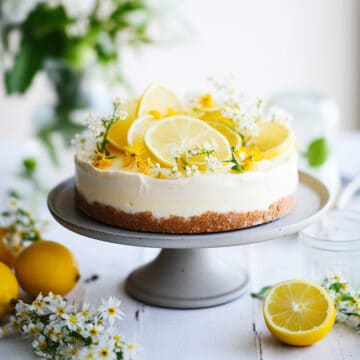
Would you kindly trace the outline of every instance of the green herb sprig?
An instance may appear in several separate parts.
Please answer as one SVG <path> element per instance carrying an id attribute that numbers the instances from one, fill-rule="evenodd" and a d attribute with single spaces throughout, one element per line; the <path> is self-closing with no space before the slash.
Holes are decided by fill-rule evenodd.
<path id="1" fill-rule="evenodd" d="M 234 164 L 231 168 L 231 170 L 242 173 L 243 171 L 244 173 L 244 168 L 240 161 L 237 158 L 235 154 L 235 148 L 233 145 L 231 148 L 231 160 L 225 161 L 223 162 L 229 162 Z"/>

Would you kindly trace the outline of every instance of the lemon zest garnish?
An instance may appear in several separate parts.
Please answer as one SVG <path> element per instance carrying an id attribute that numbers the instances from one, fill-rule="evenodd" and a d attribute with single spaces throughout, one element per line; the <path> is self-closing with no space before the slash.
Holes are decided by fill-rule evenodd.
<path id="1" fill-rule="evenodd" d="M 95 152 L 94 155 L 92 163 L 93 166 L 102 170 L 103 170 L 111 166 L 112 165 L 112 161 L 111 159 L 107 159 L 105 153 L 99 152 Z"/>

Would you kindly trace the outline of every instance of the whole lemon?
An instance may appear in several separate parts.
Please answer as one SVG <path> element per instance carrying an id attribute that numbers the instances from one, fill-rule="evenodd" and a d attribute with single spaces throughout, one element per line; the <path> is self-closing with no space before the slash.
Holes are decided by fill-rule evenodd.
<path id="1" fill-rule="evenodd" d="M 11 301 L 18 299 L 19 286 L 17 280 L 15 276 L 8 266 L 1 262 L 0 263 L 0 319 L 2 319 L 5 315 L 9 313 L 12 307 Z"/>
<path id="2" fill-rule="evenodd" d="M 16 257 L 15 256 L 5 245 L 2 241 L 3 237 L 7 234 L 8 230 L 7 228 L 1 227 L 0 228 L 0 262 L 2 262 L 9 266 L 11 268 L 13 268 L 15 264 Z"/>
<path id="3" fill-rule="evenodd" d="M 80 277 L 79 270 L 75 258 L 68 248 L 56 242 L 40 240 L 32 244 L 21 252 L 16 261 L 15 268 L 16 276 L 22 288 L 29 294 L 35 297 L 41 292 L 47 295 L 50 291 L 56 294 L 65 295 L 76 285 Z"/>

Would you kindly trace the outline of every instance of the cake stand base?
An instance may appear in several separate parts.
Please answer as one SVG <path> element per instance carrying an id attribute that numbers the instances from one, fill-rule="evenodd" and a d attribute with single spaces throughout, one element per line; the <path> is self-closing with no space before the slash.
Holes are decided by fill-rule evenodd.
<path id="1" fill-rule="evenodd" d="M 191 309 L 215 306 L 229 302 L 239 297 L 245 293 L 248 282 L 248 276 L 243 269 L 229 266 L 216 255 L 216 249 L 202 248 L 204 249 L 163 249 L 155 260 L 139 268 L 129 275 L 126 282 L 126 291 L 133 297 L 146 303 L 158 306 L 173 308 Z"/>

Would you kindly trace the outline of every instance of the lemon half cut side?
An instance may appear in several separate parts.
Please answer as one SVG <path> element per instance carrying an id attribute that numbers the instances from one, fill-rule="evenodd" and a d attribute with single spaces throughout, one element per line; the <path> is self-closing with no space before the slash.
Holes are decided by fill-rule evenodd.
<path id="1" fill-rule="evenodd" d="M 288 344 L 298 346 L 304 346 L 311 345 L 325 337 L 331 329 L 335 320 L 336 313 L 333 301 L 329 294 L 320 285 L 308 280 L 294 279 L 279 283 L 272 288 L 264 301 L 263 308 L 263 313 L 266 325 L 272 334 L 281 341 Z"/>

